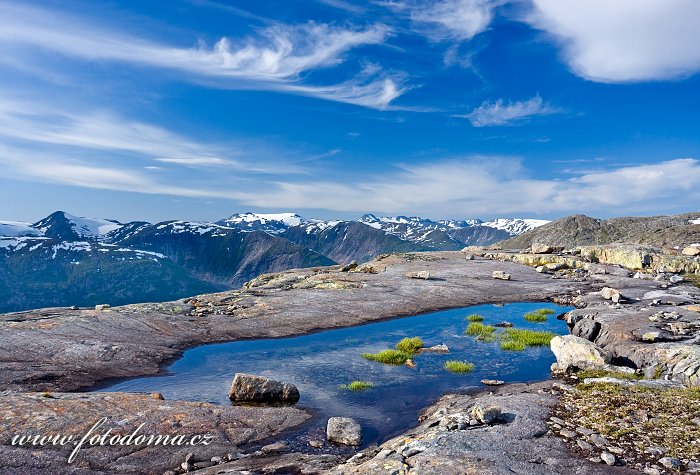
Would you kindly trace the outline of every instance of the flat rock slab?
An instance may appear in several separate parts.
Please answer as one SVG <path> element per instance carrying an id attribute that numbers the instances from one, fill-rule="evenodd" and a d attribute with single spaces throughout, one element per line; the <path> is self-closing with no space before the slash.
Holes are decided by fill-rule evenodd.
<path id="1" fill-rule="evenodd" d="M 106 311 L 58 309 L 46 309 L 0 315 L 0 348 L 4 349 L 0 365 L 0 389 L 71 391 L 92 386 L 102 380 L 155 374 L 187 348 L 207 343 L 229 341 L 246 338 L 271 338 L 305 334 L 323 329 L 338 328 L 391 318 L 477 304 L 548 300 L 558 296 L 571 296 L 577 290 L 589 289 L 586 283 L 550 279 L 531 268 L 517 264 L 479 259 L 468 262 L 460 251 L 393 255 L 368 263 L 378 274 L 357 271 L 341 272 L 337 268 L 317 268 L 294 270 L 260 277 L 243 289 L 197 297 L 197 310 L 181 301 L 112 307 Z M 491 279 L 495 270 L 507 272 L 514 280 L 508 284 Z M 428 280 L 405 278 L 409 272 L 429 272 L 432 278 Z M 216 312 L 232 309 L 233 315 Z"/>
<path id="2" fill-rule="evenodd" d="M 124 474 L 160 473 L 179 467 L 189 452 L 194 454 L 193 461 L 203 461 L 237 451 L 237 447 L 269 437 L 306 422 L 310 416 L 303 410 L 293 407 L 256 407 L 222 406 L 205 403 L 160 400 L 147 395 L 124 393 L 56 393 L 50 394 L 1 392 L 0 397 L 0 419 L 3 425 L 0 434 L 0 473 L 29 475 L 50 473 L 73 474 L 117 473 Z M 93 433 L 101 435 L 111 429 L 110 435 L 129 435 L 142 424 L 138 434 L 180 436 L 189 442 L 194 435 L 211 435 L 210 445 L 154 446 L 139 445 L 91 446 L 85 443 L 71 465 L 66 462 L 75 445 L 34 447 L 28 446 L 11 446 L 12 436 L 33 434 L 74 436 L 78 441 L 103 417 L 109 418 Z"/>

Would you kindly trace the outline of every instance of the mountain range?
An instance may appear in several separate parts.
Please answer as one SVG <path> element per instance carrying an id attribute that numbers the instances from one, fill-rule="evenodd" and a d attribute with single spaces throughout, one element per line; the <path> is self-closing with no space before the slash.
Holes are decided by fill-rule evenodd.
<path id="1" fill-rule="evenodd" d="M 503 219 L 487 222 L 479 220 L 437 221 L 415 217 L 378 217 L 367 213 L 357 221 L 308 219 L 293 213 L 269 214 L 239 213 L 216 222 L 166 221 L 154 224 L 143 221 L 122 223 L 115 220 L 78 217 L 62 211 L 58 211 L 35 223 L 0 221 L 0 312 L 55 306 L 91 306 L 99 303 L 122 304 L 146 301 L 167 301 L 185 296 L 234 288 L 260 274 L 298 267 L 309 267 L 368 260 L 382 253 L 457 250 L 467 245 L 489 244 L 506 239 L 547 223 L 543 220 Z"/>

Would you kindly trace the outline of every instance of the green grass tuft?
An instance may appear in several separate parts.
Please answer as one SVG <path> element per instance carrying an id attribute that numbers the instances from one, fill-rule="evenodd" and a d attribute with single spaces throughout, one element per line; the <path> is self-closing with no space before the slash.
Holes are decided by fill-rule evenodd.
<path id="1" fill-rule="evenodd" d="M 405 363 L 412 355 L 398 350 L 392 349 L 387 349 L 381 351 L 377 353 L 366 353 L 362 354 L 362 357 L 369 360 L 391 365 L 401 365 Z"/>
<path id="2" fill-rule="evenodd" d="M 534 311 L 526 313 L 524 317 L 526 321 L 535 322 L 544 322 L 547 320 L 547 316 L 555 313 L 555 311 L 547 308 L 541 308 L 543 309 L 538 309 Z"/>
<path id="3" fill-rule="evenodd" d="M 495 338 L 495 327 L 478 322 L 470 323 L 464 333 L 470 336 L 477 336 L 479 340 L 484 341 L 493 341 Z"/>
<path id="4" fill-rule="evenodd" d="M 525 349 L 525 344 L 521 342 L 512 340 L 503 340 L 500 345 L 502 350 L 511 351 L 521 351 Z"/>
<path id="5" fill-rule="evenodd" d="M 530 346 L 544 346 L 548 345 L 555 334 L 547 331 L 537 331 L 522 329 L 507 328 L 502 335 L 502 343 L 501 347 L 504 349 L 519 349 L 519 345 Z M 507 342 L 512 342 L 520 344 L 518 345 L 506 345 L 510 348 L 504 348 L 503 343 Z"/>
<path id="6" fill-rule="evenodd" d="M 447 361 L 444 366 L 446 370 L 456 373 L 460 373 L 464 374 L 469 373 L 473 371 L 476 366 L 472 363 L 461 361 L 457 361 L 451 360 L 453 361 Z"/>
<path id="7" fill-rule="evenodd" d="M 373 382 L 357 381 L 353 381 L 346 385 L 340 385 L 341 389 L 345 389 L 353 391 L 363 391 L 369 389 L 373 387 Z"/>
<path id="8" fill-rule="evenodd" d="M 411 338 L 403 338 L 400 342 L 396 344 L 396 349 L 403 353 L 414 354 L 419 352 L 424 345 L 423 340 L 419 337 L 413 337 Z"/>
<path id="9" fill-rule="evenodd" d="M 473 314 L 466 317 L 466 320 L 470 322 L 481 322 L 485 319 L 480 315 L 476 314 Z"/>

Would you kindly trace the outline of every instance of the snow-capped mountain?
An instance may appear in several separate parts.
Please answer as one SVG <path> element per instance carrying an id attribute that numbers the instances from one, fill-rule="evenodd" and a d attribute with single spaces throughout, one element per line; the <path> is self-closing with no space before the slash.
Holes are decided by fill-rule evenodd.
<path id="1" fill-rule="evenodd" d="M 102 219 L 78 217 L 62 211 L 58 211 L 32 225 L 32 227 L 38 230 L 41 235 L 55 239 L 80 241 L 78 240 L 95 241 L 104 240 L 107 235 L 120 229 L 123 225 L 117 221 Z"/>
<path id="2" fill-rule="evenodd" d="M 482 223 L 481 225 L 490 227 L 506 231 L 512 236 L 520 235 L 530 230 L 551 222 L 547 220 L 531 219 L 512 219 L 502 218 L 491 221 Z"/>
<path id="3" fill-rule="evenodd" d="M 216 224 L 227 227 L 239 229 L 245 231 L 263 231 L 272 234 L 277 234 L 284 231 L 290 227 L 297 226 L 307 221 L 296 213 L 260 214 L 248 212 L 234 214 L 228 218 L 216 222 Z"/>
<path id="4" fill-rule="evenodd" d="M 29 223 L 13 221 L 0 221 L 0 236 L 7 237 L 36 236 L 40 236 L 42 233 L 38 230 L 32 227 L 33 226 Z"/>

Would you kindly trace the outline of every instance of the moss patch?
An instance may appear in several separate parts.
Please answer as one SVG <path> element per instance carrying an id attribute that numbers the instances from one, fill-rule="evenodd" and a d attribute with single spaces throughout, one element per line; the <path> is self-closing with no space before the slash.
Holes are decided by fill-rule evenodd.
<path id="1" fill-rule="evenodd" d="M 366 353 L 362 354 L 362 357 L 369 360 L 391 365 L 400 365 L 405 364 L 406 361 L 411 358 L 412 355 L 398 350 L 392 349 L 387 349 L 376 353 Z"/>
<path id="2" fill-rule="evenodd" d="M 544 309 L 539 309 L 532 312 L 529 312 L 524 315 L 525 321 L 536 322 L 546 322 L 548 315 L 555 314 L 554 310 L 542 308 Z"/>
<path id="3" fill-rule="evenodd" d="M 423 340 L 419 337 L 413 337 L 411 338 L 403 338 L 400 342 L 396 344 L 396 349 L 403 353 L 414 354 L 419 352 L 424 345 Z"/>
<path id="4" fill-rule="evenodd" d="M 485 341 L 493 341 L 495 338 L 495 327 L 478 322 L 471 322 L 465 331 L 465 334 L 471 336 L 476 336 L 478 340 Z"/>
<path id="5" fill-rule="evenodd" d="M 505 349 L 502 345 L 507 342 L 519 343 L 525 346 L 544 346 L 548 345 L 555 334 L 547 331 L 536 331 L 524 329 L 507 328 L 501 335 L 502 341 L 501 347 Z"/>
<path id="6" fill-rule="evenodd" d="M 453 361 L 447 361 L 444 366 L 446 370 L 456 373 L 460 373 L 464 374 L 469 373 L 473 371 L 476 366 L 472 363 L 461 361 L 457 361 L 451 360 Z"/>
<path id="7" fill-rule="evenodd" d="M 340 385 L 341 389 L 346 389 L 352 391 L 363 391 L 369 389 L 373 387 L 373 382 L 357 381 L 357 380 L 345 385 Z"/>
<path id="8" fill-rule="evenodd" d="M 521 351 L 525 349 L 526 347 L 524 343 L 518 341 L 510 340 L 503 340 L 500 345 L 502 350 L 511 351 Z"/>

